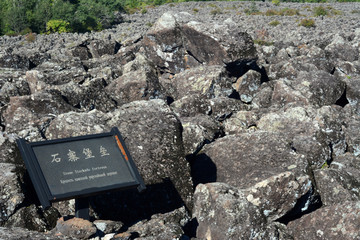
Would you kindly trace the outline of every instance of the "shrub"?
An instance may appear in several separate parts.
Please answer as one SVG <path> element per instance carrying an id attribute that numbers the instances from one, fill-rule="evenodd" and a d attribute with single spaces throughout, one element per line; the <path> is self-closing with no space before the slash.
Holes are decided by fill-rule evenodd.
<path id="1" fill-rule="evenodd" d="M 244 12 L 248 15 L 254 15 L 262 13 L 258 10 L 258 9 L 256 5 L 255 1 L 252 1 L 251 5 L 249 9 L 245 9 Z"/>
<path id="2" fill-rule="evenodd" d="M 26 41 L 29 42 L 34 42 L 36 39 L 36 34 L 35 34 L 31 32 L 25 35 L 25 37 Z"/>
<path id="3" fill-rule="evenodd" d="M 280 11 L 280 15 L 285 16 L 291 16 L 300 15 L 299 10 L 295 9 L 287 8 L 282 9 Z"/>
<path id="4" fill-rule="evenodd" d="M 272 2 L 275 6 L 279 6 L 280 4 L 280 0 L 272 0 Z"/>
<path id="5" fill-rule="evenodd" d="M 312 19 L 302 19 L 300 22 L 299 26 L 302 26 L 308 28 L 315 27 L 315 21 Z"/>
<path id="6" fill-rule="evenodd" d="M 254 45 L 255 44 L 263 46 L 269 46 L 273 45 L 273 42 L 265 41 L 266 40 L 255 39 L 254 41 Z"/>
<path id="7" fill-rule="evenodd" d="M 269 25 L 274 26 L 276 26 L 280 24 L 280 22 L 276 20 L 275 20 L 271 22 L 270 21 Z"/>
<path id="8" fill-rule="evenodd" d="M 315 7 L 313 10 L 314 16 L 324 16 L 329 15 L 328 11 L 322 6 L 317 6 L 319 7 Z"/>
<path id="9" fill-rule="evenodd" d="M 222 10 L 220 8 L 216 7 L 215 9 L 211 10 L 210 14 L 214 15 L 218 14 L 222 14 Z"/>
<path id="10" fill-rule="evenodd" d="M 47 33 L 52 33 L 56 32 L 60 33 L 69 32 L 71 31 L 70 24 L 69 22 L 62 20 L 51 20 L 47 22 L 46 27 Z"/>
<path id="11" fill-rule="evenodd" d="M 275 10 L 269 9 L 271 10 L 267 10 L 265 13 L 266 16 L 270 16 L 279 15 L 279 14 L 280 13 Z"/>

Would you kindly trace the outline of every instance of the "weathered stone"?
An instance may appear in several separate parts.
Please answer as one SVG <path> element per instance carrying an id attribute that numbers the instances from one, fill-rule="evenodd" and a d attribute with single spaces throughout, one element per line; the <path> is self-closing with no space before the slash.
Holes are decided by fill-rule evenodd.
<path id="1" fill-rule="evenodd" d="M 171 83 L 174 87 L 175 90 L 172 96 L 176 100 L 192 94 L 201 94 L 205 98 L 224 97 L 228 97 L 233 93 L 233 89 L 231 85 L 231 79 L 227 75 L 225 70 L 222 66 L 216 65 L 211 66 L 201 66 L 189 69 L 177 74 L 171 79 Z"/>
<path id="2" fill-rule="evenodd" d="M 321 208 L 301 218 L 291 222 L 288 224 L 288 228 L 294 239 L 358 239 L 360 236 L 359 230 L 360 226 L 360 202 L 347 202 L 343 203 Z"/>
<path id="3" fill-rule="evenodd" d="M 303 196 L 310 191 L 311 191 L 312 183 L 309 177 L 305 174 L 301 176 L 297 176 L 292 172 L 288 171 L 273 176 L 267 179 L 257 183 L 253 186 L 245 190 L 244 191 L 247 200 L 260 209 L 269 222 L 274 221 L 280 218 L 293 209 L 298 201 L 300 196 Z"/>
<path id="4" fill-rule="evenodd" d="M 248 131 L 252 131 L 257 129 L 256 125 L 261 116 L 267 112 L 263 111 L 257 110 L 252 110 L 250 111 L 240 111 L 234 114 L 228 119 L 227 118 L 224 122 L 224 130 L 226 135 L 230 135 L 239 133 L 243 133 Z"/>
<path id="5" fill-rule="evenodd" d="M 124 105 L 115 111 L 108 114 L 108 120 L 106 125 L 110 127 L 117 126 L 122 134 L 138 169 L 144 179 L 147 189 L 140 197 L 137 193 L 128 193 L 128 197 L 124 194 L 120 194 L 122 202 L 114 199 L 106 199 L 115 204 L 127 204 L 127 206 L 119 207 L 119 217 L 121 217 L 121 211 L 125 211 L 129 216 L 133 215 L 134 218 L 141 216 L 147 216 L 157 211 L 171 210 L 185 203 L 190 209 L 192 204 L 192 182 L 190 174 L 190 168 L 185 158 L 184 150 L 181 135 L 181 124 L 175 115 L 163 100 L 152 100 L 148 101 L 137 101 Z M 100 205 L 97 209 L 103 210 L 101 206 L 105 207 L 99 197 L 98 202 Z M 105 212 L 114 216 L 114 209 L 112 208 Z M 114 206 L 108 203 L 107 206 Z M 128 221 L 133 218 L 129 217 Z"/>
<path id="6" fill-rule="evenodd" d="M 0 189 L 1 196 L 0 203 L 0 225 L 3 225 L 7 221 L 10 216 L 14 214 L 16 209 L 24 200 L 24 195 L 22 192 L 15 170 L 16 169 L 15 165 L 8 163 L 0 163 L 0 180 L 1 184 Z"/>
<path id="7" fill-rule="evenodd" d="M 40 140 L 41 136 L 52 119 L 60 114 L 72 110 L 71 106 L 62 100 L 60 96 L 47 93 L 40 93 L 27 96 L 21 96 L 11 97 L 8 105 L 2 116 L 6 119 L 5 126 L 8 133 L 16 133 L 20 136 Z"/>
<path id="8" fill-rule="evenodd" d="M 138 239 L 146 240 L 169 239 L 182 239 L 183 236 L 186 240 L 182 227 L 188 222 L 190 218 L 187 213 L 184 207 L 182 207 L 171 212 L 163 214 L 158 214 L 151 216 L 151 220 L 144 220 L 137 223 L 132 226 L 124 233 L 115 236 L 115 239 L 124 239 L 124 236 L 138 235 Z"/>
<path id="9" fill-rule="evenodd" d="M 270 177 L 290 170 L 301 175 L 294 175 L 299 176 L 304 174 L 308 165 L 307 161 L 303 155 L 299 154 L 291 148 L 290 142 L 282 134 L 260 131 L 256 131 L 252 133 L 246 133 L 235 135 L 226 136 L 215 141 L 207 146 L 197 155 L 193 168 L 202 167 L 202 169 L 199 169 L 200 176 L 193 175 L 194 180 L 207 178 L 214 179 L 218 182 L 224 182 L 233 186 L 241 188 L 246 188 L 251 186 Z M 210 166 L 215 165 L 215 172 L 205 173 L 203 164 L 206 163 Z M 204 174 L 210 174 L 207 176 L 201 176 Z M 242 176 L 240 179 L 238 176 Z"/>
<path id="10" fill-rule="evenodd" d="M 129 63 L 124 66 L 124 74 L 120 77 L 111 82 L 105 89 L 105 90 L 109 95 L 119 106 L 133 101 L 140 100 L 146 100 L 150 99 L 157 98 L 161 95 L 161 89 L 157 75 L 154 68 L 142 55 L 138 54 L 136 59 Z"/>
<path id="11" fill-rule="evenodd" d="M 178 115 L 180 117 L 193 117 L 199 114 L 203 114 L 210 115 L 212 111 L 209 101 L 206 99 L 200 94 L 194 94 L 190 95 L 187 95 L 180 99 L 173 102 L 170 106 L 174 113 Z"/>
<path id="12" fill-rule="evenodd" d="M 337 58 L 346 61 L 353 61 L 357 60 L 359 56 L 359 52 L 358 49 L 352 46 L 344 40 L 341 36 L 337 35 L 338 36 L 335 36 L 332 42 L 327 46 L 326 46 L 325 50 L 327 57 L 332 58 Z"/>
<path id="13" fill-rule="evenodd" d="M 270 237 L 266 229 L 266 218 L 260 210 L 246 199 L 246 195 L 241 191 L 224 183 L 210 183 L 205 185 L 201 184 L 197 186 L 194 195 L 194 206 L 193 217 L 196 218 L 199 225 L 197 229 L 197 237 L 201 239 L 267 239 Z"/>
<path id="14" fill-rule="evenodd" d="M 119 232 L 119 231 L 123 225 L 123 223 L 118 221 L 104 220 L 96 220 L 92 223 L 94 223 L 97 229 L 101 231 L 102 234 L 107 234 Z"/>
<path id="15" fill-rule="evenodd" d="M 217 120 L 222 121 L 230 117 L 230 116 L 238 111 L 245 110 L 250 110 L 252 106 L 243 103 L 243 102 L 237 99 L 224 97 L 219 97 L 217 98 L 209 99 L 208 101 L 211 108 L 211 116 Z"/>
<path id="16" fill-rule="evenodd" d="M 252 59 L 256 57 L 255 49 L 252 41 L 250 37 L 247 33 L 241 32 L 234 26 L 225 24 L 219 25 L 214 25 L 210 28 L 209 24 L 192 21 L 193 17 L 188 13 L 182 12 L 178 13 L 168 12 L 162 16 L 146 34 L 143 40 L 143 45 L 147 55 L 151 59 L 153 59 L 155 64 L 161 68 L 166 69 L 172 73 L 177 73 L 183 71 L 188 68 L 198 66 L 205 63 L 209 65 L 220 65 L 224 63 L 232 62 L 247 59 Z"/>
<path id="17" fill-rule="evenodd" d="M 345 90 L 345 83 L 339 80 L 335 77 L 330 74 L 323 71 L 303 71 L 299 73 L 297 79 L 294 84 L 292 84 L 294 88 L 302 93 L 313 105 L 321 107 L 321 106 L 335 104 L 341 97 Z"/>
<path id="18" fill-rule="evenodd" d="M 21 163 L 23 162 L 19 163 L 20 158 L 21 160 L 20 153 L 17 148 L 16 141 L 17 136 L 14 134 L 8 134 L 5 132 L 0 132 L 0 162 L 4 163 L 23 164 Z"/>
<path id="19" fill-rule="evenodd" d="M 82 113 L 70 112 L 58 115 L 49 125 L 46 131 L 45 135 L 47 139 L 54 139 L 61 138 L 72 137 L 90 134 L 102 133 L 107 129 L 104 125 L 105 122 L 101 119 L 104 113 L 94 110 L 87 113 Z"/>
<path id="20" fill-rule="evenodd" d="M 90 42 L 87 47 L 88 48 L 90 52 L 92 57 L 97 58 L 101 57 L 104 55 L 115 55 L 121 46 L 118 42 L 110 40 L 94 40 Z"/>
<path id="21" fill-rule="evenodd" d="M 199 114 L 194 117 L 180 118 L 182 125 L 183 130 L 182 135 L 185 150 L 185 154 L 188 155 L 197 153 L 204 145 L 213 141 L 217 137 L 222 135 L 222 131 L 221 127 L 214 119 L 207 115 Z"/>
<path id="22" fill-rule="evenodd" d="M 35 231 L 43 232 L 47 230 L 47 225 L 45 219 L 40 215 L 41 209 L 32 204 L 33 205 L 31 205 L 27 207 L 23 207 L 14 213 L 6 222 L 4 226 L 7 227 L 20 227 Z"/>
<path id="23" fill-rule="evenodd" d="M 271 104 L 276 105 L 279 107 L 281 107 L 285 106 L 289 104 L 292 104 L 292 106 L 296 105 L 300 106 L 309 105 L 309 99 L 308 99 L 304 96 L 303 96 L 301 92 L 293 89 L 292 87 L 287 84 L 285 80 L 275 80 L 277 81 L 273 81 L 272 86 L 273 84 L 273 89 L 271 99 Z"/>
<path id="24" fill-rule="evenodd" d="M 233 84 L 234 89 L 239 93 L 241 101 L 245 102 L 246 103 L 251 103 L 257 92 L 261 84 L 261 74 L 253 70 L 249 70 L 249 71 L 239 78 L 237 79 L 236 83 Z"/>
<path id="25" fill-rule="evenodd" d="M 57 235 L 69 237 L 81 239 L 87 239 L 96 233 L 96 228 L 94 224 L 87 220 L 86 220 L 79 218 L 72 218 L 67 220 L 62 217 L 57 222 L 55 229 L 53 229 L 54 234 L 58 234 Z"/>
<path id="26" fill-rule="evenodd" d="M 45 232 L 45 233 L 34 231 L 30 231 L 26 229 L 18 227 L 4 228 L 6 227 L 0 227 L 0 238 L 3 239 L 15 240 L 18 239 L 48 239 L 61 240 L 65 240 L 70 239 L 68 240 L 77 239 L 75 238 L 62 235 L 59 236 L 55 235 L 50 232 Z"/>
<path id="27" fill-rule="evenodd" d="M 318 193 L 320 194 L 322 202 L 325 206 L 329 206 L 341 203 L 348 201 L 360 201 L 360 194 L 358 189 L 360 188 L 360 182 L 353 176 L 346 172 L 346 170 L 326 169 L 320 169 L 314 171 L 314 176 L 316 181 Z"/>
<path id="28" fill-rule="evenodd" d="M 344 130 L 345 134 L 346 142 L 348 147 L 347 151 L 353 154 L 355 155 L 353 156 L 359 156 L 360 154 L 360 128 L 359 130 L 360 123 L 360 119 L 357 117 L 347 120 L 345 131 Z"/>

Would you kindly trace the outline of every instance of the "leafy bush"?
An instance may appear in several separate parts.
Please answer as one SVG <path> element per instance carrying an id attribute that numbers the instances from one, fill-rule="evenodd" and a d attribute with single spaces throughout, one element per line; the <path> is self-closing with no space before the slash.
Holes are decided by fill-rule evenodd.
<path id="1" fill-rule="evenodd" d="M 279 6 L 280 4 L 280 0 L 272 0 L 272 4 L 276 5 L 274 6 Z"/>
<path id="2" fill-rule="evenodd" d="M 25 37 L 26 41 L 29 42 L 34 42 L 36 39 L 36 35 L 33 33 L 31 32 L 25 35 Z"/>
<path id="3" fill-rule="evenodd" d="M 280 22 L 276 20 L 275 20 L 271 22 L 270 21 L 269 25 L 274 26 L 276 26 L 280 24 Z"/>
<path id="4" fill-rule="evenodd" d="M 266 11 L 265 14 L 266 16 L 270 16 L 279 15 L 279 12 L 275 10 L 270 9 Z"/>
<path id="5" fill-rule="evenodd" d="M 299 10 L 295 9 L 288 8 L 284 8 L 280 10 L 280 15 L 285 16 L 291 16 L 300 15 Z"/>
<path id="6" fill-rule="evenodd" d="M 211 10 L 210 14 L 214 15 L 218 14 L 222 14 L 222 10 L 221 9 L 217 7 L 218 8 L 216 8 L 212 10 Z"/>
<path id="7" fill-rule="evenodd" d="M 324 16 L 329 15 L 328 11 L 322 6 L 318 6 L 317 8 L 316 6 L 313 10 L 314 16 Z"/>
<path id="8" fill-rule="evenodd" d="M 315 21 L 312 19 L 302 19 L 299 24 L 299 26 L 302 26 L 308 28 L 315 27 Z"/>
<path id="9" fill-rule="evenodd" d="M 252 1 L 251 5 L 249 9 L 245 9 L 244 12 L 248 15 L 254 15 L 262 13 L 258 10 L 258 9 L 256 5 L 255 1 Z"/>
<path id="10" fill-rule="evenodd" d="M 62 20 L 51 20 L 47 22 L 46 27 L 47 33 L 56 33 L 54 32 L 60 33 L 69 32 L 71 31 L 70 24 L 69 22 Z"/>

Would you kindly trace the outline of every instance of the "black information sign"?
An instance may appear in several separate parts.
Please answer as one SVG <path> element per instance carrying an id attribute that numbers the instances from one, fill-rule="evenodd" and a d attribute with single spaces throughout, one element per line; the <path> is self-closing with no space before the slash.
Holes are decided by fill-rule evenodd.
<path id="1" fill-rule="evenodd" d="M 77 137 L 30 143 L 21 138 L 16 141 L 40 201 L 44 208 L 50 207 L 50 202 L 59 201 L 74 198 L 79 198 L 107 191 L 131 188 L 137 187 L 139 191 L 145 190 L 145 185 L 127 149 L 119 131 L 117 128 L 113 128 L 111 132 Z"/>

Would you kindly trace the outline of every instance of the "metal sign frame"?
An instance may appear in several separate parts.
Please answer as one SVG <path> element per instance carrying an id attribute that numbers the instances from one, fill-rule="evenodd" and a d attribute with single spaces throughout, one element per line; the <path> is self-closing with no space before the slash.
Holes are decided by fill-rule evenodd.
<path id="1" fill-rule="evenodd" d="M 115 126 L 110 132 L 106 133 L 97 134 L 75 137 L 52 140 L 36 142 L 30 143 L 23 139 L 17 139 L 17 144 L 34 187 L 41 204 L 43 208 L 47 208 L 51 206 L 51 202 L 55 202 L 69 199 L 86 197 L 110 191 L 118 190 L 122 190 L 130 188 L 137 188 L 140 192 L 146 189 L 144 182 L 138 171 L 121 135 L 118 129 Z M 133 181 L 113 184 L 112 182 L 107 186 L 87 188 L 79 191 L 71 191 L 60 194 L 52 194 L 46 178 L 41 167 L 37 156 L 33 149 L 40 146 L 54 145 L 52 144 L 71 143 L 76 144 L 77 141 L 85 141 L 91 139 L 103 138 L 105 137 L 111 137 L 118 147 L 119 152 L 118 160 L 124 162 L 128 168 L 129 174 L 131 174 Z"/>

